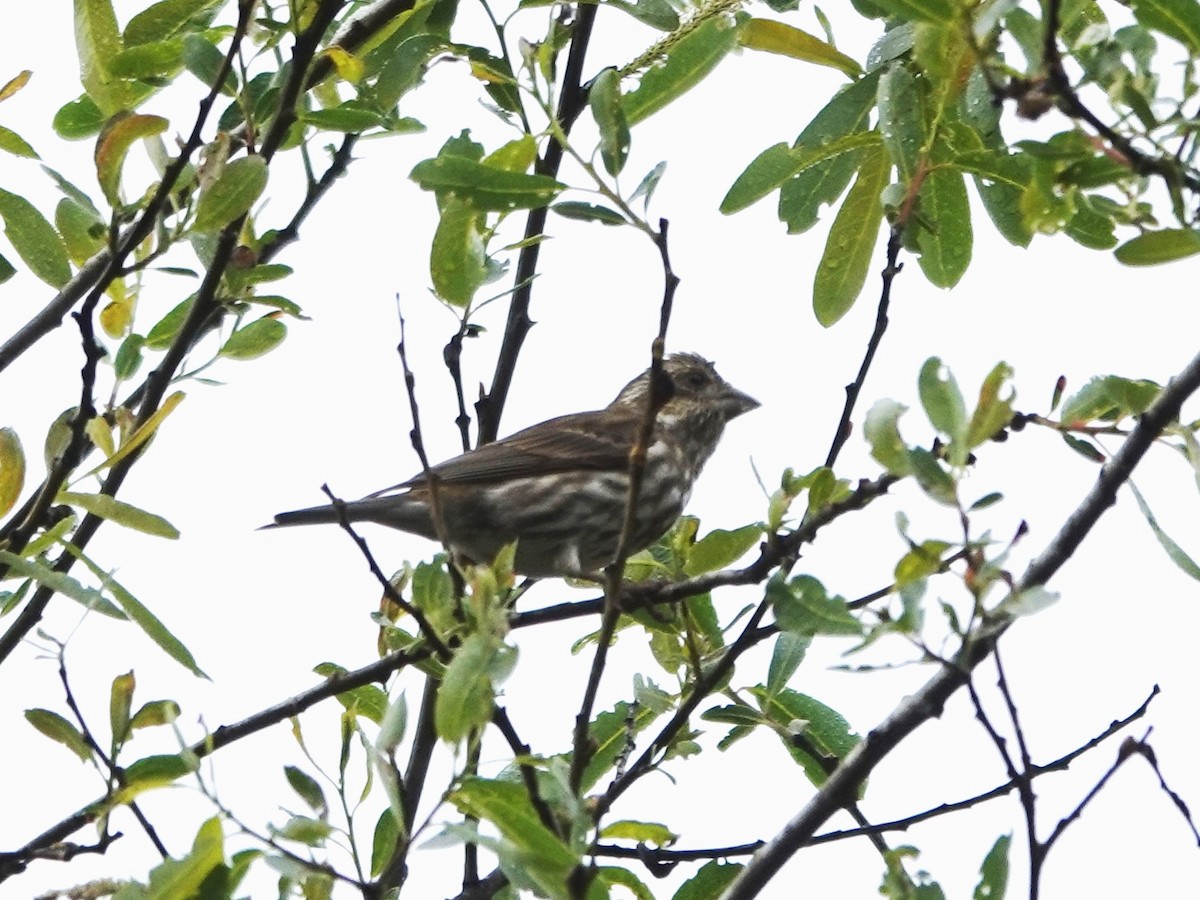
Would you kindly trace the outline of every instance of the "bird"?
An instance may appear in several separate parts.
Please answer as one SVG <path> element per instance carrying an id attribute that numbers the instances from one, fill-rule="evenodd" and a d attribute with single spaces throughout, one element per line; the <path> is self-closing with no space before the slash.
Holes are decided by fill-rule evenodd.
<path id="1" fill-rule="evenodd" d="M 653 367 L 632 379 L 606 408 L 555 417 L 442 462 L 400 484 L 339 506 L 349 522 L 377 523 L 439 541 L 431 505 L 431 477 L 434 483 L 446 542 L 455 555 L 475 563 L 490 564 L 501 549 L 515 541 L 514 572 L 531 578 L 592 577 L 615 558 L 626 517 L 630 478 L 630 455 L 646 417 Z M 695 353 L 680 352 L 663 358 L 657 410 L 646 450 L 644 472 L 626 552 L 632 554 L 655 543 L 680 516 L 701 470 L 713 453 L 729 421 L 760 406 L 758 401 L 724 381 L 710 362 Z M 326 505 L 279 513 L 267 528 L 341 522 L 337 505 Z"/>

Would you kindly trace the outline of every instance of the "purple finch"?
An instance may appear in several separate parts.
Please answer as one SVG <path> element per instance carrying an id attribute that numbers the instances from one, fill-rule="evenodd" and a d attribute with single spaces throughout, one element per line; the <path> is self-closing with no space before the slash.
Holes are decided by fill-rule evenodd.
<path id="1" fill-rule="evenodd" d="M 646 412 L 650 380 L 649 369 L 627 384 L 606 408 L 554 418 L 431 467 L 446 540 L 453 551 L 476 562 L 490 562 L 503 546 L 516 541 L 515 571 L 531 577 L 593 574 L 614 559 L 624 523 L 629 490 L 630 453 Z M 726 383 L 707 360 L 687 352 L 666 357 L 663 369 L 669 381 L 666 398 L 655 416 L 627 552 L 633 553 L 650 545 L 665 533 L 682 512 L 701 469 L 716 448 L 727 421 L 759 406 L 757 401 Z M 424 472 L 404 483 L 343 506 L 347 520 L 374 522 L 437 540 L 429 482 Z M 336 507 L 329 505 L 277 514 L 275 526 L 338 522 Z"/>

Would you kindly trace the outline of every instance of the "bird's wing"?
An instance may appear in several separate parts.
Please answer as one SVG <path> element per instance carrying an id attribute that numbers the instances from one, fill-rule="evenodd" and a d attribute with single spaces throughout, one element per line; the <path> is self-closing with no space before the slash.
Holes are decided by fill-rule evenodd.
<path id="1" fill-rule="evenodd" d="M 612 410 L 567 415 L 546 421 L 432 467 L 440 483 L 469 483 L 552 473 L 575 469 L 598 470 L 619 470 L 628 466 L 628 455 L 636 433 L 639 417 Z M 423 473 L 404 483 L 380 492 L 381 494 L 422 485 L 426 481 Z"/>

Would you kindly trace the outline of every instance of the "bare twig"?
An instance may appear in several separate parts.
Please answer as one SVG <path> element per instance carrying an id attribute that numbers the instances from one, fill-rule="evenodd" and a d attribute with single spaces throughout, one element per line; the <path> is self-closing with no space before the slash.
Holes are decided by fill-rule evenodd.
<path id="1" fill-rule="evenodd" d="M 825 462 L 826 467 L 832 468 L 851 433 L 853 412 L 876 353 L 888 326 L 888 315 L 893 281 L 902 268 L 898 261 L 903 227 L 900 223 L 892 226 L 886 252 L 886 263 L 882 275 L 882 285 L 874 327 L 856 377 L 846 388 L 846 398 L 841 416 Z"/>
<path id="2" fill-rule="evenodd" d="M 571 790 L 578 791 L 592 754 L 588 732 L 598 688 L 606 663 L 607 655 L 621 611 L 619 600 L 630 541 L 637 525 L 638 509 L 648 452 L 653 436 L 655 421 L 659 411 L 669 399 L 672 388 L 663 368 L 666 334 L 672 313 L 674 296 L 679 281 L 670 264 L 668 240 L 668 222 L 664 219 L 655 238 L 663 266 L 664 287 L 658 334 L 653 342 L 645 409 L 629 457 L 629 482 L 623 522 L 614 558 L 605 570 L 605 600 L 597 645 L 581 705 L 575 721 L 570 779 Z"/>
<path id="3" fill-rule="evenodd" d="M 543 234 L 548 212 L 547 206 L 532 209 L 527 218 L 524 239 L 529 242 L 520 251 L 514 279 L 517 286 L 511 298 L 505 331 L 491 388 L 476 404 L 478 423 L 478 443 L 482 445 L 495 440 L 520 351 L 526 336 L 533 323 L 529 316 L 534 276 L 537 271 L 541 242 L 534 239 Z M 582 70 L 598 6 L 592 3 L 579 3 L 574 8 L 576 17 L 560 97 L 557 118 L 563 134 L 567 135 L 586 103 L 587 92 L 582 83 Z M 563 158 L 563 147 L 552 139 L 534 168 L 537 174 L 556 176 Z"/>

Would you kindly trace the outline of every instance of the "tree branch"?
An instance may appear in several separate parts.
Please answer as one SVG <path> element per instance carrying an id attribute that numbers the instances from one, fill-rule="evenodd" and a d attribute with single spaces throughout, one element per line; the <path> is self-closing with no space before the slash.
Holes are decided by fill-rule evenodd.
<path id="1" fill-rule="evenodd" d="M 940 715 L 946 701 L 966 683 L 972 670 L 988 656 L 1011 623 L 1009 619 L 984 623 L 969 634 L 955 665 L 944 667 L 920 689 L 905 699 L 897 709 L 856 746 L 810 802 L 763 849 L 730 886 L 724 900 L 745 900 L 757 896 L 790 857 L 810 842 L 817 828 L 854 796 L 856 788 L 891 750 L 929 719 Z M 1043 551 L 1031 563 L 1012 591 L 1013 596 L 1043 585 L 1065 564 L 1106 510 L 1115 503 L 1116 494 L 1163 429 L 1177 418 L 1183 401 L 1200 387 L 1200 354 L 1170 382 L 1140 420 L 1127 441 L 1102 470 L 1096 483 Z"/>

